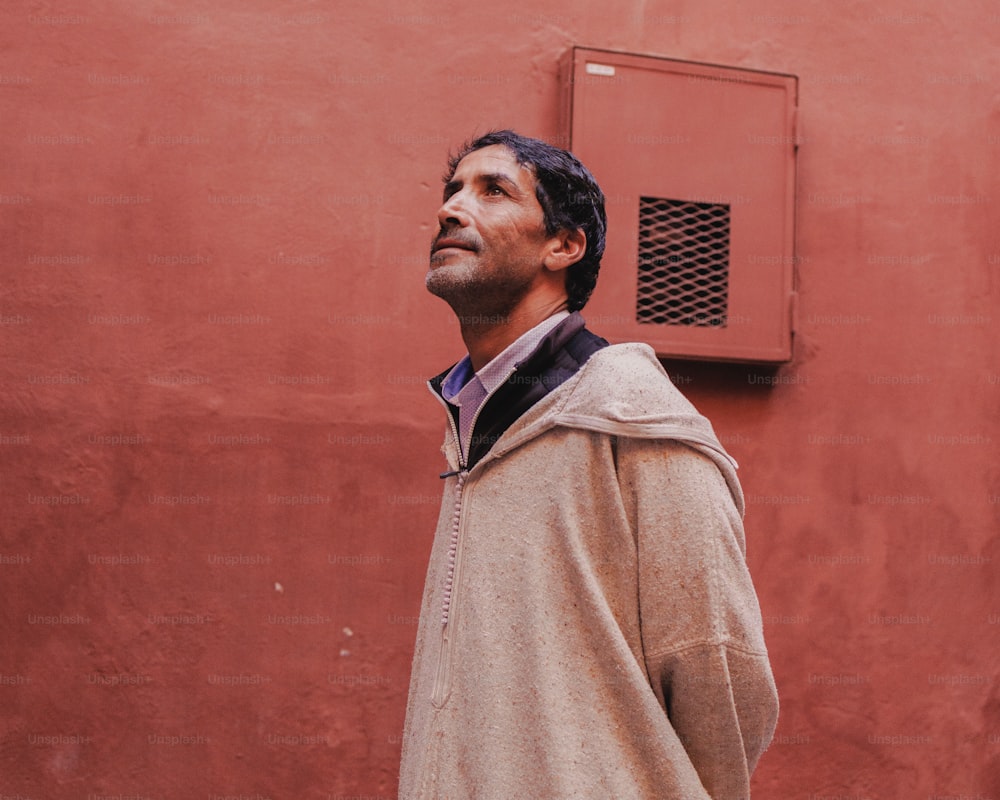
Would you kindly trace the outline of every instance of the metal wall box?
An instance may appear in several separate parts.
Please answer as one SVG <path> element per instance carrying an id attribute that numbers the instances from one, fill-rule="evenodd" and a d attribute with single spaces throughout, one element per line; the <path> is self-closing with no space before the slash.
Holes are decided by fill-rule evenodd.
<path id="1" fill-rule="evenodd" d="M 613 341 L 645 341 L 662 357 L 780 364 L 791 360 L 794 305 L 794 213 L 797 83 L 795 76 L 574 47 L 563 62 L 563 127 L 573 152 L 591 169 L 605 193 L 610 234 L 596 291 L 583 313 L 593 329 Z"/>

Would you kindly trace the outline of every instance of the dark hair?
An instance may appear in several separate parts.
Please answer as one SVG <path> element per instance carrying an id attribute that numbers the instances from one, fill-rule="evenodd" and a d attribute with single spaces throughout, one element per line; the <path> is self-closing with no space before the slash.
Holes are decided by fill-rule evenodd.
<path id="1" fill-rule="evenodd" d="M 569 311 L 577 311 L 586 304 L 596 284 L 602 256 L 605 248 L 606 220 L 603 192 L 587 168 L 571 153 L 540 140 L 523 136 L 511 130 L 490 131 L 464 145 L 459 152 L 449 158 L 446 183 L 452 179 L 460 161 L 473 151 L 495 145 L 502 145 L 512 152 L 520 165 L 532 167 L 536 181 L 536 196 L 543 210 L 547 236 L 562 230 L 583 230 L 586 237 L 586 249 L 583 257 L 567 269 L 566 283 Z"/>

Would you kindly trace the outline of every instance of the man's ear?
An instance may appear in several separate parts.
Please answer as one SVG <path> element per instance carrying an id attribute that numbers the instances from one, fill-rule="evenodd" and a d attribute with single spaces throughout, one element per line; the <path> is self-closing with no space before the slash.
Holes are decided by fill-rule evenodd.
<path id="1" fill-rule="evenodd" d="M 586 251 L 586 234 L 581 228 L 571 230 L 559 230 L 547 243 L 543 263 L 546 268 L 552 271 L 558 271 L 566 269 L 582 259 Z"/>

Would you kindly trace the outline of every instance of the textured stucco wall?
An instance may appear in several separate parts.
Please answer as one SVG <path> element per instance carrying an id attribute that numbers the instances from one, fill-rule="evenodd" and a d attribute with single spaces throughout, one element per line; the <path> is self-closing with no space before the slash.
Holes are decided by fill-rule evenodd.
<path id="1" fill-rule="evenodd" d="M 758 799 L 1000 797 L 998 494 L 997 204 L 1000 200 L 1000 13 L 986 0 L 947 3 L 677 2 L 422 3 L 138 2 L 96 0 L 74 4 L 8 2 L 0 12 L 0 252 L 5 280 L 0 298 L 0 446 L 3 510 L 0 532 L 0 797 L 48 799 L 103 797 L 383 798 L 393 796 L 415 618 L 437 505 L 441 414 L 421 382 L 461 354 L 457 329 L 445 304 L 424 294 L 422 280 L 445 152 L 469 134 L 499 125 L 554 139 L 559 132 L 557 60 L 574 44 L 791 73 L 800 76 L 798 235 L 800 310 L 794 362 L 778 371 L 677 362 L 669 367 L 743 465 L 750 564 L 759 590 L 783 708 L 778 737 L 754 778 Z"/>

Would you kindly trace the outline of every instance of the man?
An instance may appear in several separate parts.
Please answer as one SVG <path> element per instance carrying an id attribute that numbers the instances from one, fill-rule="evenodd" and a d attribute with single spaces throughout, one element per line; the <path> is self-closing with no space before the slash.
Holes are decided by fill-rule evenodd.
<path id="1" fill-rule="evenodd" d="M 604 245 L 604 196 L 587 169 L 569 153 L 507 130 L 480 136 L 451 160 L 425 282 L 429 290 L 449 303 L 459 319 L 468 355 L 428 384 L 448 414 L 444 497 L 425 587 L 409 694 L 401 767 L 400 798 L 563 800 L 645 798 L 688 800 L 747 798 L 750 774 L 774 732 L 778 700 L 764 645 L 759 607 L 745 563 L 741 493 L 732 462 L 706 421 L 676 390 L 648 345 L 611 345 L 586 329 L 580 313 L 595 284 Z"/>

